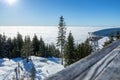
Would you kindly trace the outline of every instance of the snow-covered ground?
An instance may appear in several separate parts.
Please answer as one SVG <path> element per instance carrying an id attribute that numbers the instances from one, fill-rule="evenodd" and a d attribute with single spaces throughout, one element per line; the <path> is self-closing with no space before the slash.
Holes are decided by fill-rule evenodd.
<path id="1" fill-rule="evenodd" d="M 42 80 L 46 77 L 55 73 L 65 68 L 60 64 L 60 63 L 58 58 L 47 58 L 49 59 L 33 56 L 31 56 L 31 60 L 30 62 L 26 62 L 26 60 L 24 59 L 19 58 L 11 59 L 10 60 L 6 58 L 2 59 L 0 59 L 0 80 L 12 80 L 17 77 L 21 78 L 24 78 L 24 80 L 30 80 L 28 79 L 32 76 L 31 72 L 34 67 L 35 71 L 35 80 Z M 17 72 L 14 71 L 17 69 Z M 17 76 L 16 75 L 17 73 Z"/>
<path id="2" fill-rule="evenodd" d="M 109 38 L 108 37 L 104 37 L 98 41 L 99 49 L 102 49 L 104 44 L 104 42 L 109 41 Z"/>

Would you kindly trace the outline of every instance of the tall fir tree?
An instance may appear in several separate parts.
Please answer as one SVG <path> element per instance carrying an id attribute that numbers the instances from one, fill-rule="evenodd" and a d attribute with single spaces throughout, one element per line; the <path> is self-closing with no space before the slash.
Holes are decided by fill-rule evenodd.
<path id="1" fill-rule="evenodd" d="M 60 17 L 59 25 L 58 29 L 59 29 L 58 35 L 57 46 L 61 47 L 60 48 L 62 60 L 61 59 L 61 64 L 63 64 L 64 52 L 63 54 L 64 50 L 64 47 L 66 42 L 65 37 L 66 39 L 66 29 L 65 25 L 66 27 L 63 16 Z"/>
<path id="2" fill-rule="evenodd" d="M 34 55 L 38 55 L 39 49 L 39 42 L 38 38 L 36 34 L 35 33 L 32 41 L 32 43 Z"/>
<path id="3" fill-rule="evenodd" d="M 67 66 L 75 62 L 76 61 L 76 57 L 75 54 L 76 56 L 75 52 L 75 48 L 74 39 L 71 32 L 70 32 L 68 37 L 67 40 L 66 46 L 65 49 L 65 66 Z"/>

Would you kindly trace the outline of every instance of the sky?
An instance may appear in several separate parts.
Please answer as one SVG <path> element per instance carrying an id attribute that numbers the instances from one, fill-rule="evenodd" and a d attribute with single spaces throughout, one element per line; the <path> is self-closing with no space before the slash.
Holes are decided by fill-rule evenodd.
<path id="1" fill-rule="evenodd" d="M 119 26 L 120 28 L 120 0 L 16 0 L 16 2 L 12 4 L 10 4 L 6 1 L 4 0 L 0 0 L 0 26 L 54 26 L 58 25 L 59 21 L 59 17 L 62 16 L 64 17 L 64 21 L 66 22 L 66 25 L 81 26 Z"/>

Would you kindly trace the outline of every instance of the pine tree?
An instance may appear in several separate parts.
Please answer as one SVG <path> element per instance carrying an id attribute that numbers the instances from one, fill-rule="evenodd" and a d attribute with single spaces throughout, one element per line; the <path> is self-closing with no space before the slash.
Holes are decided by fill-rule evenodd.
<path id="1" fill-rule="evenodd" d="M 91 54 L 92 50 L 92 46 L 90 44 L 88 39 L 86 39 L 85 43 L 84 41 L 85 47 L 85 56 L 89 56 L 87 55 Z"/>
<path id="2" fill-rule="evenodd" d="M 116 39 L 116 40 L 120 39 L 120 32 L 118 31 L 117 30 Z"/>
<path id="3" fill-rule="evenodd" d="M 39 47 L 39 41 L 36 34 L 35 33 L 32 41 L 32 43 L 34 55 L 38 55 Z"/>
<path id="4" fill-rule="evenodd" d="M 13 46 L 12 53 L 10 55 L 11 58 L 15 58 L 18 57 L 17 53 L 18 55 L 17 50 L 17 40 L 14 36 L 14 39 L 12 41 Z"/>
<path id="5" fill-rule="evenodd" d="M 23 45 L 23 41 L 22 36 L 19 32 L 17 35 L 17 47 L 18 57 L 21 57 L 21 50 Z"/>
<path id="6" fill-rule="evenodd" d="M 6 38 L 5 34 L 1 35 L 3 34 L 0 34 L 0 52 L 3 53 L 2 50 L 3 52 L 4 48 L 6 42 Z M 7 57 L 3 55 L 6 55 L 4 54 L 0 54 L 0 57 L 4 57 L 2 56 Z"/>
<path id="7" fill-rule="evenodd" d="M 45 48 L 45 44 L 41 36 L 39 46 L 39 55 L 42 57 L 47 57 Z"/>
<path id="8" fill-rule="evenodd" d="M 114 36 L 113 32 L 111 33 L 109 38 L 110 38 L 109 42 L 112 43 L 114 40 Z"/>
<path id="9" fill-rule="evenodd" d="M 8 38 L 7 41 L 8 47 L 8 51 L 7 49 L 8 53 L 8 58 L 11 58 L 12 51 L 13 49 L 12 39 L 10 38 Z"/>
<path id="10" fill-rule="evenodd" d="M 0 33 L 0 52 L 2 49 L 2 35 Z"/>
<path id="11" fill-rule="evenodd" d="M 85 42 L 78 45 L 76 51 L 76 61 L 77 61 L 89 55 L 90 53 L 91 55 L 92 50 L 92 46 L 90 44 L 88 39 L 87 38 Z"/>
<path id="12" fill-rule="evenodd" d="M 31 37 L 27 35 L 26 37 L 25 35 L 24 45 L 23 43 L 22 52 L 22 57 L 26 57 L 28 63 L 29 60 L 28 57 L 31 55 L 33 50 L 30 38 Z"/>
<path id="13" fill-rule="evenodd" d="M 70 32 L 68 37 L 67 40 L 66 46 L 65 49 L 65 66 L 67 66 L 75 62 L 76 60 L 75 48 L 74 39 L 71 32 Z"/>
<path id="14" fill-rule="evenodd" d="M 61 47 L 60 48 L 62 59 L 61 64 L 63 64 L 64 53 L 63 53 L 66 40 L 65 42 L 65 38 L 66 32 L 65 24 L 63 16 L 61 16 L 60 19 L 59 25 L 58 29 L 59 29 L 58 35 L 57 46 Z"/>

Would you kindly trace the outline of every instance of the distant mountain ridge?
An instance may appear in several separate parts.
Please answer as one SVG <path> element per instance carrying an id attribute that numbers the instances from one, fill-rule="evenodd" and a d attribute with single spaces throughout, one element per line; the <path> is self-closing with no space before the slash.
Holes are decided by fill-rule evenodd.
<path id="1" fill-rule="evenodd" d="M 94 36 L 95 35 L 106 37 L 105 36 L 107 37 L 110 36 L 111 33 L 113 33 L 114 37 L 118 31 L 119 32 L 120 32 L 120 28 L 110 28 L 108 29 L 104 29 L 97 31 L 93 32 Z"/>

